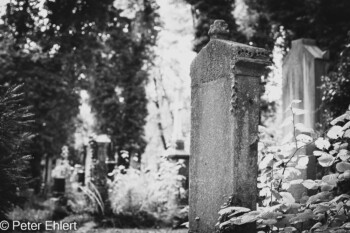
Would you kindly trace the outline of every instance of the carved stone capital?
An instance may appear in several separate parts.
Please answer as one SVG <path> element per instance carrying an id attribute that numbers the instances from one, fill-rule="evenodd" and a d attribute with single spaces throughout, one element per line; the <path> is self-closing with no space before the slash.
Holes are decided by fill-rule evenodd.
<path id="1" fill-rule="evenodd" d="M 217 79 L 230 77 L 234 80 L 234 75 L 250 76 L 259 77 L 266 71 L 266 66 L 271 65 L 270 54 L 267 50 L 246 45 L 222 39 L 213 39 L 199 53 L 192 63 L 191 68 L 192 86 L 217 80 Z"/>

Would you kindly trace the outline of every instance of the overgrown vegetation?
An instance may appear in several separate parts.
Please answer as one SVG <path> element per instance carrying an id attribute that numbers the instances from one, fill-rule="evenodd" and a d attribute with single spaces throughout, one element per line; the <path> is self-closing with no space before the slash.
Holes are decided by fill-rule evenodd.
<path id="1" fill-rule="evenodd" d="M 20 204 L 22 199 L 20 193 L 24 187 L 26 182 L 25 173 L 27 166 L 27 162 L 30 156 L 26 155 L 26 145 L 30 136 L 30 127 L 32 123 L 32 115 L 28 106 L 23 103 L 24 94 L 20 90 L 20 86 L 13 86 L 15 87 L 10 87 L 5 90 L 2 86 L 2 94 L 0 96 L 0 175 L 1 179 L 0 192 L 0 219 L 7 219 L 7 213 L 16 205 Z"/>
<path id="2" fill-rule="evenodd" d="M 120 168 L 115 171 L 114 181 L 110 183 L 110 191 L 109 195 L 113 211 L 115 215 L 115 223 L 117 227 L 152 227 L 170 225 L 173 218 L 179 214 L 180 210 L 178 205 L 178 201 L 181 195 L 186 195 L 181 185 L 181 180 L 185 178 L 177 173 L 182 165 L 181 163 L 172 163 L 165 160 L 161 162 L 159 171 L 149 171 L 145 172 L 130 168 L 126 170 Z"/>
<path id="3" fill-rule="evenodd" d="M 294 106 L 301 101 L 293 101 L 290 108 L 292 115 L 284 121 L 283 127 L 293 123 L 290 139 L 280 146 L 272 146 L 270 140 L 264 140 L 268 144 L 260 149 L 260 170 L 258 187 L 260 188 L 261 203 L 257 211 L 252 211 L 248 208 L 233 206 L 229 201 L 219 213 L 218 232 L 231 232 L 236 226 L 257 221 L 259 232 L 328 232 L 345 233 L 350 231 L 350 153 L 349 149 L 350 133 L 350 108 L 342 115 L 334 119 L 331 123 L 331 127 L 328 131 L 318 135 L 312 130 L 299 123 L 295 123 L 295 116 L 306 113 Z M 315 156 L 319 167 L 316 179 L 300 179 L 301 171 L 307 168 L 311 156 Z M 291 193 L 290 186 L 301 185 L 305 188 L 305 192 L 300 199 L 295 199 Z M 312 154 L 305 154 L 305 148 L 312 144 L 316 147 Z"/>
<path id="4" fill-rule="evenodd" d="M 323 77 L 323 84 L 321 87 L 324 93 L 323 99 L 324 103 L 327 107 L 328 113 L 327 111 L 328 118 L 339 115 L 346 110 L 349 104 L 350 96 L 350 35 L 350 31 L 349 31 L 346 45 L 342 49 L 339 55 L 339 59 L 334 70 L 335 71 L 330 72 L 328 76 Z"/>
<path id="5" fill-rule="evenodd" d="M 97 133 L 102 133 L 110 135 L 116 150 L 127 150 L 140 156 L 143 152 L 146 145 L 143 135 L 145 120 L 147 114 L 145 86 L 148 78 L 147 70 L 151 66 L 152 48 L 156 43 L 158 22 L 157 5 L 154 0 L 124 1 L 116 1 L 112 0 L 102 1 L 97 0 L 67 1 L 14 0 L 8 2 L 5 13 L 0 23 L 0 84 L 7 85 L 25 83 L 25 101 L 33 107 L 33 112 L 36 116 L 36 120 L 33 126 L 35 133 L 30 146 L 30 151 L 34 158 L 31 162 L 33 177 L 36 181 L 34 186 L 37 192 L 40 191 L 41 181 L 40 163 L 45 156 L 54 158 L 59 155 L 61 147 L 65 144 L 72 146 L 75 127 L 74 121 L 79 112 L 79 94 L 81 90 L 86 90 L 90 94 L 91 106 L 99 120 L 96 129 Z"/>

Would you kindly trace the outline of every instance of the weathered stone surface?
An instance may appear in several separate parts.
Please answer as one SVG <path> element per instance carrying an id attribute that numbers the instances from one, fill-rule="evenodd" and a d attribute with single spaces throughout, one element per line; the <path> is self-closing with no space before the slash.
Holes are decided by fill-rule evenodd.
<path id="1" fill-rule="evenodd" d="M 214 227 L 217 221 L 220 208 L 233 193 L 238 205 L 254 209 L 256 208 L 257 186 L 257 144 L 258 136 L 260 76 L 266 71 L 266 66 L 269 62 L 269 54 L 265 50 L 241 44 L 220 39 L 211 38 L 207 46 L 202 49 L 191 65 L 192 90 L 191 141 L 190 174 L 190 212 L 189 216 L 190 226 L 190 232 L 214 232 Z M 254 232 L 254 224 L 244 229 L 245 233 Z"/>
<path id="2" fill-rule="evenodd" d="M 306 113 L 295 117 L 295 123 L 303 123 L 306 127 L 315 129 L 317 124 L 322 122 L 321 115 L 321 108 L 322 97 L 320 88 L 322 76 L 327 74 L 328 66 L 328 51 L 321 51 L 316 45 L 314 40 L 308 39 L 299 39 L 292 42 L 292 46 L 291 50 L 287 55 L 283 64 L 283 77 L 282 84 L 283 86 L 282 105 L 284 113 L 283 119 L 291 115 L 291 111 L 285 111 L 290 104 L 292 100 L 302 100 L 302 102 L 294 107 L 304 109 Z M 308 168 L 302 171 L 302 174 L 294 179 L 316 179 L 316 161 L 312 154 L 314 146 L 311 145 L 298 151 L 298 155 L 310 155 L 309 160 Z M 293 185 L 289 190 L 298 201 L 306 190 L 301 184 L 299 185 Z M 293 126 L 292 125 L 283 128 L 283 135 L 285 136 L 292 132 L 293 132 Z"/>

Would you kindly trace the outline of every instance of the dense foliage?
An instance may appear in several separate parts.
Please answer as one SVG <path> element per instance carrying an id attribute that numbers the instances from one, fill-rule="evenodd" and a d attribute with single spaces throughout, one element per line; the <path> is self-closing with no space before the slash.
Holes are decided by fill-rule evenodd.
<path id="1" fill-rule="evenodd" d="M 47 3 L 48 17 L 51 24 L 50 31 L 56 44 L 60 46 L 59 52 L 65 53 L 65 60 L 72 68 L 77 78 L 83 80 L 81 86 L 87 90 L 91 96 L 91 104 L 98 120 L 97 131 L 111 136 L 112 141 L 118 151 L 124 149 L 140 154 L 144 151 L 145 143 L 143 136 L 143 128 L 147 114 L 146 105 L 145 85 L 147 80 L 147 63 L 151 56 L 151 47 L 155 44 L 157 32 L 154 28 L 157 24 L 156 3 L 152 0 L 142 0 L 131 3 L 127 1 L 107 1 L 87 0 L 85 1 L 72 1 L 68 4 L 64 4 L 60 1 Z"/>
<path id="2" fill-rule="evenodd" d="M 339 115 L 346 110 L 350 100 L 350 39 L 350 33 L 348 33 L 348 39 L 347 43 L 344 47 L 340 55 L 339 61 L 337 62 L 335 71 L 330 72 L 328 76 L 324 77 L 323 82 L 322 89 L 324 92 L 324 98 L 323 96 L 324 103 L 328 108 L 328 115 L 335 116 Z"/>
<path id="3" fill-rule="evenodd" d="M 112 142 L 118 152 L 122 150 L 127 150 L 132 154 L 136 153 L 140 156 L 143 152 L 146 145 L 143 127 L 146 123 L 145 119 L 147 115 L 145 86 L 148 79 L 148 69 L 150 65 L 152 57 L 152 48 L 155 44 L 157 34 L 158 16 L 156 12 L 157 6 L 153 0 L 146 0 L 142 1 L 137 1 L 137 9 L 127 15 L 123 14 L 127 9 L 123 11 L 109 12 L 110 20 L 103 36 L 105 37 L 104 48 L 96 58 L 95 73 L 95 77 L 90 81 L 90 85 L 88 89 L 91 95 L 91 103 L 96 112 L 100 131 L 111 136 Z"/>
<path id="4" fill-rule="evenodd" d="M 282 0 L 268 0 L 264 1 L 252 0 L 245 0 L 245 2 L 257 17 L 254 18 L 255 23 L 249 25 L 254 25 L 255 34 L 259 36 L 253 41 L 260 46 L 267 46 L 272 48 L 279 30 L 280 26 L 283 26 L 287 33 L 288 47 L 290 46 L 290 41 L 299 38 L 310 38 L 315 39 L 321 48 L 330 50 L 333 58 L 337 56 L 337 54 L 345 43 L 350 23 L 350 16 L 349 12 L 350 2 L 346 0 L 342 0 L 334 2 L 326 0 L 309 0 L 305 1 L 301 0 L 294 1 Z"/>
<path id="5" fill-rule="evenodd" d="M 325 106 L 328 110 L 330 116 L 334 116 L 339 114 L 344 111 L 350 103 L 348 94 L 350 89 L 348 88 L 349 78 L 346 64 L 349 56 L 347 52 L 340 53 L 347 44 L 347 36 L 350 26 L 350 16 L 349 12 L 350 2 L 346 0 L 342 0 L 334 2 L 327 0 L 299 0 L 295 1 L 281 0 L 270 0 L 264 1 L 252 0 L 218 1 L 186 0 L 192 7 L 192 13 L 194 20 L 195 31 L 194 50 L 197 52 L 209 41 L 208 32 L 210 24 L 216 19 L 224 19 L 228 23 L 232 35 L 230 39 L 234 41 L 247 43 L 272 50 L 275 46 L 282 47 L 285 55 L 290 47 L 292 39 L 307 38 L 315 39 L 317 44 L 321 49 L 330 51 L 330 70 L 333 72 L 325 80 L 324 88 L 325 92 L 324 97 L 324 102 Z M 263 101 L 261 108 L 264 114 L 268 114 L 274 107 L 274 103 L 266 103 Z M 278 38 L 283 38 L 284 44 L 276 43 Z"/>
<path id="6" fill-rule="evenodd" d="M 272 49 L 276 44 L 277 38 L 283 36 L 285 42 L 282 46 L 284 50 L 290 49 L 291 41 L 300 38 L 309 38 L 314 39 L 319 47 L 330 52 L 330 69 L 331 73 L 328 78 L 324 79 L 324 106 L 328 111 L 330 116 L 335 116 L 340 114 L 345 111 L 350 102 L 349 95 L 349 82 L 350 78 L 348 70 L 349 52 L 344 51 L 340 52 L 350 45 L 347 39 L 350 26 L 350 2 L 346 0 L 342 0 L 334 2 L 327 0 L 299 0 L 295 1 L 281 0 L 268 0 L 264 1 L 252 0 L 243 0 L 249 9 L 248 14 L 252 16 L 244 18 L 246 20 L 245 25 L 249 25 L 253 34 L 251 40 L 255 45 Z"/>
<path id="7" fill-rule="evenodd" d="M 112 208 L 117 220 L 115 224 L 119 227 L 154 227 L 164 224 L 169 225 L 174 218 L 178 218 L 181 213 L 178 201 L 186 196 L 186 192 L 182 186 L 182 180 L 186 178 L 178 174 L 179 169 L 184 165 L 180 162 L 172 162 L 168 161 L 163 158 L 160 164 L 160 169 L 157 171 L 141 171 L 131 168 L 125 170 L 121 167 L 114 171 L 114 181 L 109 183 L 110 191 L 109 195 Z"/>
<path id="8" fill-rule="evenodd" d="M 281 146 L 262 146 L 259 165 L 260 171 L 258 187 L 260 188 L 260 194 L 262 201 L 257 211 L 252 211 L 248 208 L 232 206 L 230 202 L 219 212 L 220 218 L 218 225 L 220 232 L 228 232 L 236 226 L 257 221 L 258 227 L 261 232 L 331 232 L 344 233 L 350 230 L 350 218 L 349 214 L 350 204 L 350 154 L 349 150 L 350 128 L 350 107 L 344 114 L 334 119 L 331 123 L 331 128 L 326 132 L 316 136 L 312 129 L 307 128 L 300 123 L 293 125 L 292 139 Z M 299 175 L 308 166 L 309 160 L 314 155 L 317 159 L 318 168 L 316 179 L 301 179 Z M 293 101 L 290 109 L 293 115 L 286 119 L 283 126 L 293 123 L 295 116 L 304 114 L 304 111 L 294 106 L 301 101 Z M 290 188 L 295 185 L 301 185 L 310 191 L 304 193 L 300 199 L 295 199 Z M 304 148 L 312 144 L 316 145 L 312 155 L 306 154 Z M 271 143 L 268 139 L 265 143 Z"/>
<path id="9" fill-rule="evenodd" d="M 15 87 L 11 87 L 6 90 L 1 90 L 4 92 L 0 97 L 0 175 L 1 179 L 0 192 L 0 219 L 7 219 L 7 213 L 12 209 L 14 204 L 19 204 L 21 199 L 19 195 L 21 190 L 26 182 L 24 174 L 26 168 L 28 164 L 26 163 L 30 156 L 25 156 L 25 146 L 30 135 L 29 133 L 29 128 L 32 123 L 32 115 L 27 105 L 24 104 L 23 97 L 24 97 L 23 93 L 19 92 L 19 86 Z"/>
<path id="10" fill-rule="evenodd" d="M 34 158 L 32 162 L 33 176 L 37 178 L 36 187 L 38 191 L 40 184 L 40 163 L 44 156 L 57 156 L 63 144 L 71 143 L 75 127 L 74 121 L 79 111 L 79 92 L 84 89 L 89 92 L 92 107 L 98 120 L 97 133 L 105 133 L 110 135 L 117 150 L 125 149 L 140 155 L 143 151 L 146 144 L 143 137 L 143 127 L 147 116 L 145 86 L 148 77 L 147 68 L 152 53 L 150 48 L 155 44 L 157 32 L 156 28 L 157 22 L 156 5 L 153 0 L 142 0 L 131 3 L 127 1 L 101 1 L 97 0 L 69 1 L 61 1 L 17 0 L 9 2 L 0 29 L 1 54 L 0 61 L 0 84 L 5 85 L 16 83 L 24 83 L 25 87 L 26 102 L 32 106 L 36 117 L 34 128 L 35 134 L 30 147 Z"/>
<path id="11" fill-rule="evenodd" d="M 2 50 L 0 83 L 3 85 L 9 85 L 15 83 L 24 83 L 25 102 L 33 107 L 33 112 L 35 115 L 35 122 L 33 128 L 35 133 L 30 146 L 30 152 L 33 156 L 32 165 L 32 174 L 35 179 L 34 186 L 38 192 L 40 186 L 40 162 L 44 156 L 51 156 L 58 155 L 61 147 L 69 138 L 74 131 L 73 119 L 79 113 L 79 94 L 75 89 L 75 80 L 69 75 L 65 66 L 65 58 L 56 53 L 55 47 L 50 46 L 41 30 L 44 25 L 41 25 L 43 19 L 38 15 L 39 3 L 34 1 L 29 2 L 27 1 L 12 1 L 8 6 L 7 13 L 4 17 L 5 24 L 1 25 L 1 48 Z"/>

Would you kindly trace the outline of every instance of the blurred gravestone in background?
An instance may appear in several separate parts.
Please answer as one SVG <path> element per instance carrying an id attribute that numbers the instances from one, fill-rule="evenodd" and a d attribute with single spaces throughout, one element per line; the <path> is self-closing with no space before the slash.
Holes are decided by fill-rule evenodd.
<path id="1" fill-rule="evenodd" d="M 67 146 L 63 146 L 60 158 L 57 159 L 55 167 L 52 171 L 53 183 L 53 195 L 57 197 L 61 197 L 65 195 L 66 193 L 67 188 L 70 184 L 69 183 L 69 179 L 71 172 L 71 166 L 69 165 L 68 156 L 68 148 Z"/>
<path id="2" fill-rule="evenodd" d="M 283 65 L 283 90 L 282 92 L 283 120 L 292 115 L 288 108 L 293 100 L 301 100 L 301 103 L 295 105 L 295 107 L 305 110 L 305 114 L 295 114 L 294 124 L 301 123 L 307 128 L 316 129 L 318 124 L 322 123 L 322 93 L 320 87 L 322 84 L 321 78 L 327 74 L 328 66 L 328 58 L 329 54 L 328 51 L 321 51 L 319 47 L 316 46 L 315 40 L 307 39 L 301 39 L 292 41 L 292 47 L 285 59 Z M 295 179 L 316 179 L 316 163 L 315 158 L 312 154 L 314 146 L 310 145 L 298 151 L 298 155 L 310 155 L 307 169 L 303 170 L 302 171 L 301 175 L 295 177 Z M 292 186 L 290 190 L 296 199 L 300 199 L 302 195 L 307 190 L 300 184 Z M 293 137 L 293 124 L 289 124 L 288 126 L 283 127 L 283 133 L 284 137 Z"/>
<path id="3" fill-rule="evenodd" d="M 269 63 L 269 53 L 265 50 L 225 40 L 228 35 L 227 24 L 221 20 L 217 20 L 211 27 L 209 33 L 211 40 L 199 53 L 191 65 L 192 90 L 191 141 L 190 174 L 190 211 L 189 219 L 191 232 L 214 232 L 214 227 L 217 222 L 218 212 L 223 203 L 232 195 L 234 200 L 233 205 L 256 209 L 258 168 L 257 163 L 257 153 L 260 92 L 260 76 L 266 72 L 266 67 Z M 254 231 L 256 223 L 243 226 L 239 232 Z"/>
<path id="4" fill-rule="evenodd" d="M 292 42 L 292 48 L 285 58 L 283 66 L 283 110 L 286 110 L 292 100 L 303 100 L 299 105 L 299 107 L 305 110 L 307 114 L 300 115 L 296 117 L 296 122 L 302 122 L 306 127 L 315 128 L 317 123 L 321 123 L 321 102 L 322 94 L 320 89 L 321 83 L 321 77 L 327 74 L 328 64 L 327 65 L 328 51 L 321 51 L 316 45 L 314 40 L 308 39 L 300 39 Z M 284 132 L 290 132 L 290 129 L 284 129 Z M 287 117 L 289 113 L 285 113 L 285 117 Z"/>
<path id="5" fill-rule="evenodd" d="M 184 140 L 180 139 L 179 139 L 175 141 L 174 145 L 170 146 L 170 147 L 166 152 L 166 153 L 165 157 L 169 160 L 173 162 L 175 162 L 181 166 L 179 169 L 178 174 L 183 177 L 182 178 L 181 183 L 182 187 L 180 187 L 180 190 L 187 194 L 183 195 L 179 195 L 179 204 L 182 205 L 188 205 L 188 199 L 189 179 L 189 160 L 190 156 L 188 152 L 185 149 Z"/>

